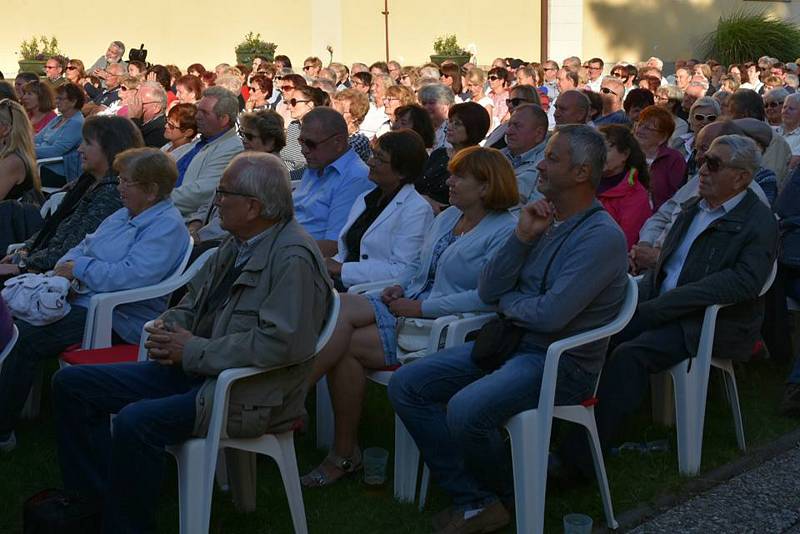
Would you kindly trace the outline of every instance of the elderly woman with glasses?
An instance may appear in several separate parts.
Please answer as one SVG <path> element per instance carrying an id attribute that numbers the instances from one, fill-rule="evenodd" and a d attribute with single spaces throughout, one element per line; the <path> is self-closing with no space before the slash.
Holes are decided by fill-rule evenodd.
<path id="1" fill-rule="evenodd" d="M 169 142 L 164 145 L 161 150 L 169 155 L 177 162 L 188 152 L 191 150 L 191 143 L 197 135 L 198 131 L 196 117 L 197 107 L 193 104 L 175 104 L 168 113 L 164 131 L 164 136 Z"/>
<path id="2" fill-rule="evenodd" d="M 87 236 L 59 259 L 53 273 L 70 281 L 78 292 L 70 297 L 71 310 L 57 322 L 43 326 L 37 326 L 22 320 L 15 321 L 20 333 L 18 343 L 7 357 L 0 372 L 0 447 L 9 450 L 15 446 L 14 430 L 40 362 L 57 356 L 68 347 L 82 341 L 89 302 L 94 294 L 132 289 L 159 283 L 174 272 L 180 265 L 190 242 L 183 218 L 169 197 L 178 176 L 175 162 L 160 150 L 151 148 L 136 148 L 119 153 L 114 160 L 114 169 L 119 175 L 118 190 L 123 207 L 108 216 L 91 235 Z M 125 343 L 138 343 L 144 323 L 158 316 L 166 307 L 166 298 L 156 298 L 129 304 L 122 304 L 114 311 L 112 326 L 116 338 Z"/>
<path id="3" fill-rule="evenodd" d="M 333 107 L 344 117 L 348 130 L 348 144 L 359 156 L 366 163 L 371 156 L 370 141 L 364 134 L 360 132 L 360 126 L 369 109 L 369 101 L 367 96 L 363 93 L 353 88 L 349 88 L 338 92 L 333 96 L 332 101 Z"/>
<path id="4" fill-rule="evenodd" d="M 786 96 L 784 100 L 782 112 L 782 124 L 776 129 L 775 133 L 783 137 L 790 147 L 792 156 L 789 163 L 790 168 L 796 167 L 800 161 L 800 94 L 795 93 Z"/>
<path id="5" fill-rule="evenodd" d="M 490 89 L 487 95 L 493 100 L 493 122 L 497 125 L 501 123 L 505 120 L 508 113 L 508 108 L 505 101 L 508 97 L 509 73 L 505 68 L 495 67 L 490 70 L 487 77 Z"/>
<path id="6" fill-rule="evenodd" d="M 98 113 L 98 115 L 115 115 L 123 117 L 129 117 L 129 108 L 138 94 L 141 83 L 140 78 L 131 76 L 124 76 L 121 81 L 119 91 L 119 100 L 104 110 Z"/>
<path id="7" fill-rule="evenodd" d="M 261 109 L 254 112 L 243 113 L 239 118 L 239 132 L 245 151 L 252 151 L 268 153 L 278 156 L 286 144 L 286 136 L 283 119 L 277 112 L 269 109 Z"/>
<path id="8" fill-rule="evenodd" d="M 306 160 L 301 150 L 299 139 L 302 118 L 315 107 L 324 105 L 324 91 L 306 85 L 298 87 L 292 91 L 289 99 L 285 101 L 289 109 L 291 120 L 287 126 L 286 139 L 286 145 L 279 153 L 291 172 L 306 167 Z"/>
<path id="9" fill-rule="evenodd" d="M 249 86 L 249 95 L 245 105 L 245 111 L 251 112 L 266 109 L 274 109 L 267 100 L 272 96 L 273 88 L 273 80 L 264 74 L 256 74 L 250 78 Z"/>
<path id="10" fill-rule="evenodd" d="M 686 181 L 686 162 L 680 152 L 671 148 L 667 144 L 675 128 L 675 123 L 670 112 L 663 108 L 654 105 L 646 108 L 639 114 L 639 119 L 634 128 L 634 134 L 645 155 L 649 170 L 651 185 L 651 197 L 654 211 L 656 210 L 678 190 Z"/>
<path id="11" fill-rule="evenodd" d="M 701 97 L 691 106 L 689 114 L 689 131 L 678 136 L 673 135 L 670 141 L 670 147 L 678 151 L 684 158 L 687 163 L 687 176 L 695 175 L 699 167 L 695 157 L 694 158 L 695 143 L 698 133 L 707 125 L 719 119 L 721 115 L 721 107 L 717 99 L 712 97 Z"/>
<path id="12" fill-rule="evenodd" d="M 784 87 L 779 87 L 765 92 L 763 99 L 764 99 L 765 115 L 768 123 L 775 131 L 782 123 L 782 111 L 785 99 L 790 94 Z"/>
<path id="13" fill-rule="evenodd" d="M 290 124 L 292 120 L 289 102 L 296 88 L 306 87 L 307 83 L 304 77 L 297 74 L 283 74 L 278 82 L 278 87 L 280 91 L 280 100 L 275 107 L 275 111 L 279 113 L 284 120 L 285 124 Z"/>
<path id="14" fill-rule="evenodd" d="M 34 134 L 38 133 L 52 120 L 57 117 L 54 109 L 55 107 L 54 94 L 49 84 L 44 83 L 37 80 L 26 83 L 23 87 L 19 95 L 19 101 L 25 109 L 33 129 Z"/>
<path id="15" fill-rule="evenodd" d="M 385 288 L 380 295 L 366 296 L 346 293 L 341 295 L 341 309 L 332 338 L 315 360 L 309 386 L 326 375 L 335 417 L 335 439 L 333 448 L 321 464 L 300 480 L 307 487 L 327 486 L 362 467 L 361 451 L 358 445 L 358 429 L 366 380 L 366 371 L 399 365 L 397 334 L 399 319 L 416 317 L 435 318 L 450 314 L 480 311 L 488 308 L 477 295 L 477 281 L 483 266 L 513 230 L 515 219 L 508 211 L 520 198 L 511 164 L 499 151 L 473 146 L 458 153 L 450 163 L 449 194 L 451 207 L 436 218 L 424 237 L 418 258 L 395 277 L 396 284 Z"/>

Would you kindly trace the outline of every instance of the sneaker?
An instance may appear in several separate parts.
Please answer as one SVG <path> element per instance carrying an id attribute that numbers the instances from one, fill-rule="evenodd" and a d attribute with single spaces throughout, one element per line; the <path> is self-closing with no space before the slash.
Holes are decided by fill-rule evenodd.
<path id="1" fill-rule="evenodd" d="M 450 522 L 441 529 L 437 531 L 437 534 L 469 534 L 488 533 L 493 532 L 507 526 L 510 522 L 510 516 L 507 510 L 499 500 L 488 505 L 484 508 L 464 511 L 460 513 L 453 513 Z"/>
<path id="2" fill-rule="evenodd" d="M 800 384 L 792 384 L 790 383 L 785 386 L 783 397 L 779 406 L 779 414 L 786 416 L 800 416 Z"/>
<path id="3" fill-rule="evenodd" d="M 15 434 L 13 431 L 7 435 L 0 436 L 0 452 L 6 453 L 10 452 L 14 450 L 16 446 L 16 441 Z"/>

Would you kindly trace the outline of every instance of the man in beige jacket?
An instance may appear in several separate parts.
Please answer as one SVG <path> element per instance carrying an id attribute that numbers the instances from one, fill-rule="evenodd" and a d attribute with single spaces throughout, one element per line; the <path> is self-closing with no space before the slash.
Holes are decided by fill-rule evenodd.
<path id="1" fill-rule="evenodd" d="M 215 197 L 223 228 L 232 234 L 191 281 L 186 295 L 177 306 L 165 312 L 148 331 L 146 346 L 151 361 L 141 363 L 69 367 L 57 373 L 53 380 L 60 461 L 66 489 L 104 502 L 104 529 L 119 532 L 153 532 L 165 447 L 206 433 L 217 375 L 228 368 L 258 366 L 273 371 L 239 382 L 231 392 L 227 433 L 232 437 L 249 437 L 288 429 L 304 412 L 304 400 L 312 355 L 330 303 L 332 285 L 315 242 L 295 220 L 287 172 L 279 157 L 250 153 L 237 156 L 224 172 Z M 108 414 L 116 413 L 112 437 Z M 247 462 L 238 462 L 241 473 L 246 474 Z"/>

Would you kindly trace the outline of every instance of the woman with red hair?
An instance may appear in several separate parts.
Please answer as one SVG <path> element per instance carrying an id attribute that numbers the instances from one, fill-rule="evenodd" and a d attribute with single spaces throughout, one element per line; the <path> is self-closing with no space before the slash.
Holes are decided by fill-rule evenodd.
<path id="1" fill-rule="evenodd" d="M 656 210 L 667 200 L 686 182 L 686 163 L 680 152 L 671 148 L 667 144 L 675 129 L 675 122 L 670 112 L 662 107 L 651 105 L 642 110 L 634 130 L 634 134 L 645 155 L 649 168 L 653 209 Z"/>

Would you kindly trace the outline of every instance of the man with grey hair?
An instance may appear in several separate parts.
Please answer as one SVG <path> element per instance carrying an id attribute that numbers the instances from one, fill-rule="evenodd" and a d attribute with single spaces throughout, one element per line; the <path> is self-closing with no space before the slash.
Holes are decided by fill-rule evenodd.
<path id="1" fill-rule="evenodd" d="M 453 498 L 453 506 L 433 517 L 435 532 L 493 532 L 511 521 L 503 502 L 513 501 L 512 468 L 502 428 L 509 418 L 520 412 L 536 408 L 548 346 L 554 341 L 610 323 L 618 313 L 625 297 L 627 281 L 625 258 L 626 240 L 619 227 L 595 197 L 607 155 L 603 136 L 587 125 L 570 125 L 557 130 L 548 142 L 544 159 L 539 164 L 540 177 L 537 189 L 546 197 L 523 207 L 515 230 L 483 269 L 478 285 L 478 294 L 485 303 L 495 305 L 522 335 L 520 343 L 502 361 L 481 360 L 474 351 L 481 342 L 482 332 L 476 342 L 450 348 L 397 370 L 389 383 L 389 397 L 397 413 L 416 442 L 434 478 Z M 606 341 L 598 341 L 565 353 L 559 363 L 559 376 L 571 378 L 558 381 L 555 397 L 558 404 L 577 404 L 592 396 L 597 376 L 603 365 Z"/>
<path id="2" fill-rule="evenodd" d="M 87 71 L 87 73 L 95 75 L 102 79 L 106 79 L 106 72 L 109 66 L 109 65 L 118 63 L 127 69 L 127 63 L 122 59 L 125 51 L 125 45 L 120 41 L 112 41 L 109 45 L 105 54 L 96 60 L 96 61 Z"/>
<path id="3" fill-rule="evenodd" d="M 545 146 L 549 123 L 547 115 L 540 106 L 533 104 L 523 104 L 513 107 L 513 113 L 508 121 L 505 136 L 507 144 L 501 151 L 511 163 L 516 177 L 521 205 L 543 197 L 537 188 L 539 177 L 538 164 L 544 156 Z"/>
<path id="4" fill-rule="evenodd" d="M 605 76 L 600 83 L 599 91 L 603 105 L 602 116 L 598 117 L 594 122 L 596 126 L 607 124 L 617 124 L 630 125 L 630 121 L 627 116 L 623 108 L 623 102 L 625 94 L 625 87 L 620 79 L 610 76 Z"/>
<path id="5" fill-rule="evenodd" d="M 697 354 L 705 307 L 715 304 L 729 304 L 718 314 L 713 354 L 732 359 L 748 359 L 760 332 L 763 315 L 763 304 L 759 294 L 770 274 L 776 255 L 778 228 L 770 209 L 747 188 L 760 164 L 760 151 L 753 140 L 739 135 L 723 135 L 714 140 L 705 155 L 699 178 L 699 197 L 687 203 L 666 238 L 659 263 L 639 281 L 639 303 L 635 315 L 623 331 L 612 338 L 610 356 L 603 370 L 597 394 L 602 401 L 595 409 L 599 438 L 604 450 L 616 442 L 628 416 L 637 412 L 647 392 L 650 374 L 664 371 Z M 577 465 L 586 476 L 591 472 L 591 457 L 586 437 L 578 434 L 564 440 L 570 465 Z"/>
<path id="6" fill-rule="evenodd" d="M 317 107 L 308 112 L 303 119 L 298 140 L 307 163 L 300 182 L 293 194 L 298 221 L 317 242 L 324 256 L 331 257 L 337 253 L 339 234 L 356 199 L 362 193 L 374 187 L 368 178 L 369 169 L 348 143 L 348 131 L 346 123 L 342 115 L 331 107 Z"/>
<path id="7" fill-rule="evenodd" d="M 586 124 L 589 120 L 591 108 L 591 103 L 588 97 L 579 90 L 568 90 L 560 94 L 554 105 L 555 109 L 554 114 L 555 124 L 559 126 L 570 124 Z"/>
<path id="8" fill-rule="evenodd" d="M 367 114 L 360 125 L 360 133 L 364 134 L 370 140 L 380 136 L 390 130 L 390 120 L 394 119 L 385 113 L 384 99 L 386 95 L 386 90 L 396 84 L 388 74 L 379 71 L 372 75 L 372 80 L 370 88 L 372 100 Z M 378 70 L 376 66 L 374 70 Z"/>
<path id="9" fill-rule="evenodd" d="M 236 131 L 235 124 L 239 109 L 239 103 L 236 95 L 221 87 L 210 87 L 204 91 L 203 96 L 197 104 L 196 121 L 200 136 L 192 142 L 192 146 L 178 162 L 179 177 L 172 195 L 172 199 L 189 224 L 190 231 L 195 230 L 207 222 L 214 196 L 214 191 L 225 168 L 235 155 L 243 151 L 243 144 Z"/>
<path id="10" fill-rule="evenodd" d="M 164 136 L 166 121 L 167 95 L 163 87 L 156 81 L 146 81 L 140 85 L 136 94 L 128 107 L 128 116 L 140 129 L 146 146 L 157 148 L 164 146 L 167 142 Z"/>
<path id="11" fill-rule="evenodd" d="M 108 532 L 155 532 L 165 447 L 207 434 L 217 375 L 228 369 L 252 366 L 272 371 L 252 377 L 231 391 L 226 432 L 231 438 L 260 436 L 268 432 L 285 432 L 305 413 L 304 403 L 315 347 L 331 303 L 333 286 L 314 240 L 294 219 L 288 173 L 281 160 L 273 155 L 248 153 L 236 157 L 224 171 L 215 195 L 223 226 L 231 235 L 189 283 L 185 297 L 148 326 L 145 344 L 150 361 L 136 363 L 70 367 L 59 374 L 53 386 L 60 396 L 61 423 L 75 433 L 71 440 L 63 440 L 62 451 L 76 459 L 69 482 L 90 496 L 105 501 L 103 523 Z M 236 501 L 246 507 L 255 497 L 248 492 L 249 458 L 239 451 L 225 455 Z M 116 413 L 113 432 L 109 430 L 109 414 Z"/>
<path id="12" fill-rule="evenodd" d="M 108 107 L 113 103 L 119 100 L 119 88 L 123 77 L 127 71 L 123 63 L 112 63 L 105 69 L 105 90 L 101 92 L 94 98 L 93 102 L 101 110 Z"/>
<path id="13" fill-rule="evenodd" d="M 451 146 L 446 142 L 447 132 L 448 115 L 450 107 L 455 103 L 455 97 L 451 89 L 443 84 L 439 83 L 433 83 L 420 88 L 417 95 L 420 104 L 428 113 L 431 119 L 435 132 L 435 136 L 433 149 Z"/>

